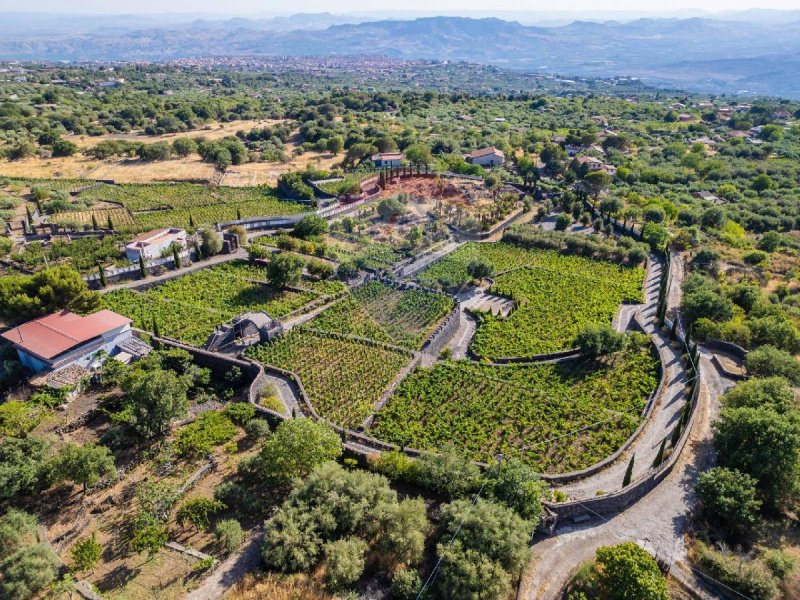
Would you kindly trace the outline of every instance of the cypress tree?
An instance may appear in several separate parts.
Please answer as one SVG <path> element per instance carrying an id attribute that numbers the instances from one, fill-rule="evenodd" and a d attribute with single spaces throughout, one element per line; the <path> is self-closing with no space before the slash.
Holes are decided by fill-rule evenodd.
<path id="1" fill-rule="evenodd" d="M 92 213 L 91 218 L 92 223 L 92 227 L 93 231 L 97 231 L 98 227 L 98 223 L 96 217 L 94 213 Z"/>
<path id="2" fill-rule="evenodd" d="M 113 231 L 114 229 L 113 223 L 110 213 L 107 217 L 107 223 L 108 229 Z"/>
<path id="3" fill-rule="evenodd" d="M 160 337 L 160 334 L 157 321 L 156 320 L 154 316 L 152 320 L 152 325 L 153 335 L 156 337 Z"/>
<path id="4" fill-rule="evenodd" d="M 25 207 L 26 211 L 26 215 L 28 222 L 28 223 L 32 225 L 33 221 L 32 212 L 31 214 L 30 208 L 28 204 L 27 203 Z"/>
<path id="5" fill-rule="evenodd" d="M 98 264 L 99 273 L 99 277 L 101 285 L 104 289 L 107 285 L 107 280 L 103 265 L 102 264 Z"/>
<path id="6" fill-rule="evenodd" d="M 670 442 L 671 446 L 674 448 L 678 442 L 681 434 L 682 428 L 682 417 L 678 422 L 673 431 Z"/>
<path id="7" fill-rule="evenodd" d="M 178 251 L 177 245 L 173 244 L 172 249 L 173 256 L 174 262 L 174 267 L 176 270 L 181 268 L 180 262 L 180 259 Z"/>
<path id="8" fill-rule="evenodd" d="M 663 462 L 667 438 L 664 438 L 659 448 L 657 455 L 654 460 L 653 464 L 653 468 L 657 467 Z"/>
<path id="9" fill-rule="evenodd" d="M 237 220 L 241 220 L 242 218 L 240 209 L 237 206 Z"/>
<path id="10" fill-rule="evenodd" d="M 189 224 L 190 228 L 194 228 L 195 227 L 192 215 L 191 216 L 191 212 L 189 215 Z"/>
<path id="11" fill-rule="evenodd" d="M 139 259 L 139 270 L 141 278 L 146 278 L 147 274 L 147 273 L 144 260 L 143 255 L 140 254 Z"/>
<path id="12" fill-rule="evenodd" d="M 631 457 L 624 476 L 622 486 L 625 487 L 630 484 L 632 477 L 633 470 L 635 461 L 635 452 Z"/>

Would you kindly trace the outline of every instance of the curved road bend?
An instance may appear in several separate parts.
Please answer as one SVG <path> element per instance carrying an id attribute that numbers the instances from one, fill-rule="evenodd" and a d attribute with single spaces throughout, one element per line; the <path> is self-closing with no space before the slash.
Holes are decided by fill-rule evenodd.
<path id="1" fill-rule="evenodd" d="M 616 544 L 626 541 L 635 541 L 669 562 L 682 573 L 690 573 L 685 564 L 686 553 L 682 534 L 695 498 L 693 492 L 697 474 L 713 465 L 713 450 L 711 446 L 711 424 L 719 410 L 719 396 L 736 383 L 724 377 L 713 365 L 710 352 L 703 349 L 698 412 L 690 434 L 690 439 L 673 471 L 652 491 L 626 510 L 606 519 L 595 517 L 589 522 L 579 525 L 568 521 L 558 528 L 554 535 L 534 543 L 532 561 L 520 587 L 518 598 L 528 600 L 555 600 L 574 571 L 584 562 L 593 558 L 597 547 Z"/>

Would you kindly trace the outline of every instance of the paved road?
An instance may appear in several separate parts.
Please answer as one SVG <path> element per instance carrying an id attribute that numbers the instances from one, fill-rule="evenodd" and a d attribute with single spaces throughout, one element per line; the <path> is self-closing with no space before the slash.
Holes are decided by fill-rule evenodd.
<path id="1" fill-rule="evenodd" d="M 617 318 L 618 324 L 622 326 L 625 318 L 632 319 L 632 313 L 638 313 L 647 333 L 651 335 L 656 344 L 664 369 L 664 385 L 646 425 L 630 449 L 609 467 L 590 477 L 566 485 L 558 488 L 574 499 L 592 498 L 599 492 L 611 492 L 620 489 L 629 460 L 632 455 L 636 456 L 633 475 L 634 480 L 649 470 L 657 454 L 663 439 L 671 436 L 684 408 L 686 379 L 679 346 L 671 343 L 667 336 L 662 333 L 656 322 L 656 315 L 660 274 L 660 265 L 656 264 L 649 270 L 645 286 L 647 293 L 647 301 L 645 305 L 626 308 Z"/>
<path id="2" fill-rule="evenodd" d="M 690 510 L 694 503 L 694 486 L 697 474 L 713 465 L 713 450 L 711 444 L 711 423 L 718 412 L 720 395 L 734 384 L 715 369 L 710 359 L 711 353 L 702 351 L 702 370 L 697 417 L 690 433 L 690 439 L 674 469 L 660 485 L 628 509 L 606 520 L 596 517 L 593 521 L 580 525 L 568 522 L 559 528 L 554 536 L 539 541 L 533 545 L 533 557 L 529 571 L 525 574 L 518 598 L 529 600 L 554 600 L 575 570 L 584 562 L 592 559 L 598 546 L 617 544 L 626 541 L 634 541 L 688 573 L 683 534 Z"/>

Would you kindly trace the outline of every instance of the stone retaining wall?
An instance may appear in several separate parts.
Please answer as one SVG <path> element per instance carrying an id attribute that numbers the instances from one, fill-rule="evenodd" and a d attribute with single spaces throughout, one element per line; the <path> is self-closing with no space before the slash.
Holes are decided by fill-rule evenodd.
<path id="1" fill-rule="evenodd" d="M 744 360 L 748 354 L 749 351 L 736 344 L 714 338 L 706 338 L 704 345 L 713 350 L 717 350 L 731 355 L 740 360 Z"/>
<path id="2" fill-rule="evenodd" d="M 657 467 L 651 469 L 643 476 L 619 491 L 589 499 L 559 503 L 545 502 L 546 509 L 558 519 L 570 518 L 589 514 L 606 515 L 621 511 L 640 499 L 656 487 L 672 470 L 677 463 L 681 453 L 688 441 L 693 426 L 696 420 L 696 409 L 699 395 L 700 385 L 694 385 L 694 390 L 690 399 L 691 405 L 691 414 L 678 442 L 667 460 Z M 699 371 L 697 377 L 699 382 Z"/>

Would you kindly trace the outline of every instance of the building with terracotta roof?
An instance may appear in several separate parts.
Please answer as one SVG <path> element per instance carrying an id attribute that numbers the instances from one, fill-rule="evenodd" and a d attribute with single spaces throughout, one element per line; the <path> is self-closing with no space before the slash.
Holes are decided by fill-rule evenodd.
<path id="1" fill-rule="evenodd" d="M 125 247 L 127 258 L 133 262 L 138 262 L 140 257 L 146 259 L 159 258 L 165 250 L 169 249 L 174 244 L 178 244 L 182 248 L 186 246 L 187 235 L 185 230 L 173 227 L 168 227 L 147 232 L 139 235 L 132 239 Z"/>
<path id="2" fill-rule="evenodd" d="M 402 162 L 405 158 L 403 153 L 399 152 L 385 152 L 383 153 L 377 153 L 371 156 L 371 158 L 376 168 L 396 168 L 400 167 Z"/>
<path id="3" fill-rule="evenodd" d="M 132 337 L 131 319 L 109 310 L 104 309 L 87 316 L 81 316 L 68 311 L 62 311 L 34 319 L 0 334 L 3 338 L 11 343 L 16 350 L 22 364 L 35 372 L 47 370 L 54 371 L 69 366 L 90 367 L 98 352 L 104 351 L 111 356 L 118 351 L 118 346 Z"/>
<path id="4" fill-rule="evenodd" d="M 502 151 L 492 146 L 486 148 L 475 150 L 466 156 L 466 162 L 479 165 L 485 167 L 501 166 L 505 160 L 505 156 Z"/>

